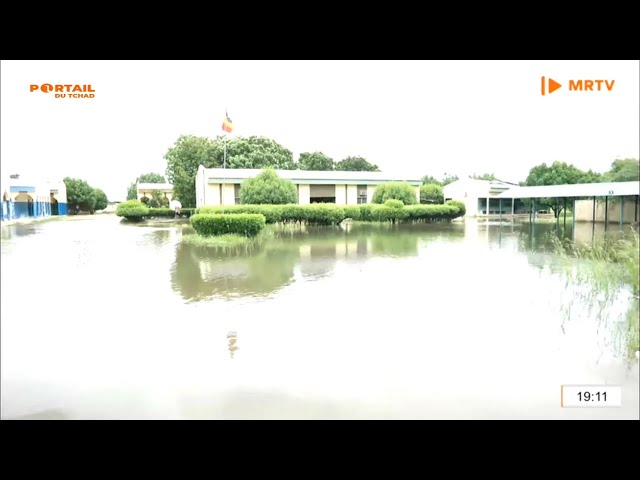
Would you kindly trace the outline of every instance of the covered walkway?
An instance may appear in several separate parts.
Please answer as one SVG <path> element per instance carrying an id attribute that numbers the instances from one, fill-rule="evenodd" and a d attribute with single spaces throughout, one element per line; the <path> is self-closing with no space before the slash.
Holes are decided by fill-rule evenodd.
<path id="1" fill-rule="evenodd" d="M 593 213 L 591 221 L 596 223 L 596 198 L 604 198 L 605 204 L 605 229 L 609 222 L 608 213 L 608 204 L 610 196 L 620 201 L 620 211 L 619 222 L 622 227 L 624 219 L 624 210 L 625 200 L 630 197 L 634 199 L 634 223 L 638 223 L 638 205 L 640 201 L 640 182 L 636 181 L 629 182 L 612 182 L 577 184 L 569 184 L 542 186 L 515 186 L 497 196 L 501 202 L 505 199 L 511 199 L 513 213 L 514 199 L 532 199 L 532 207 L 529 211 L 530 222 L 534 223 L 536 214 L 535 203 L 537 199 L 547 198 L 564 199 L 564 223 L 566 224 L 567 203 L 571 201 L 573 205 L 573 222 L 575 227 L 576 215 L 576 199 L 585 198 L 593 199 Z"/>

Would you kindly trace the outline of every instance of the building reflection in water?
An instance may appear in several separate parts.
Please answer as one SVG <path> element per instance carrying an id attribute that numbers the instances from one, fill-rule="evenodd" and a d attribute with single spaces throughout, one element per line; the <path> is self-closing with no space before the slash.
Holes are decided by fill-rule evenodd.
<path id="1" fill-rule="evenodd" d="M 230 358 L 233 359 L 235 354 L 235 353 L 239 348 L 237 344 L 238 339 L 237 332 L 233 331 L 231 331 L 227 333 L 228 347 L 228 349 L 230 353 Z"/>

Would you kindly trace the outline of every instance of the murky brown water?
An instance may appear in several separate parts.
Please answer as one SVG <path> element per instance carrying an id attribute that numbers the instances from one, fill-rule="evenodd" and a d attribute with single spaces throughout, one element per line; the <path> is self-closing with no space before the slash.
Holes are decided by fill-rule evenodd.
<path id="1" fill-rule="evenodd" d="M 472 223 L 389 229 L 376 226 L 353 226 L 349 231 L 329 228 L 283 233 L 260 248 L 213 251 L 181 244 L 181 228 L 120 225 L 118 218 L 105 216 L 81 221 L 63 221 L 2 228 L 1 287 L 2 418 L 162 418 L 638 418 L 638 367 L 621 361 L 610 330 L 624 310 L 611 308 L 606 327 L 585 311 L 566 288 L 563 277 L 553 274 L 554 256 L 526 252 L 515 228 Z M 560 384 L 615 384 L 623 386 L 623 407 L 606 409 L 560 409 Z M 585 225 L 577 236 L 590 234 L 592 227 Z M 550 226 L 538 226 L 537 236 Z"/>

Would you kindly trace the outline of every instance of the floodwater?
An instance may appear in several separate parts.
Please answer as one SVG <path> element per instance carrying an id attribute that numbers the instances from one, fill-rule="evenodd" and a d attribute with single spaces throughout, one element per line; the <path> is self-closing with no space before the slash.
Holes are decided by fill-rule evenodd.
<path id="1" fill-rule="evenodd" d="M 527 226 L 495 225 L 472 222 L 392 228 L 375 225 L 286 231 L 259 247 L 213 250 L 181 243 L 183 229 L 170 224 L 158 226 L 123 225 L 116 216 L 105 216 L 2 228 L 1 275 L 2 419 L 474 419 L 639 419 L 638 363 L 624 361 L 616 331 L 625 315 L 625 303 L 614 302 L 599 313 L 591 312 L 558 270 L 559 260 L 551 254 L 532 253 L 529 247 L 554 225 L 538 225 L 532 239 Z M 560 408 L 560 385 L 621 385 L 623 406 L 616 408 Z M 592 234 L 590 225 L 579 226 L 576 237 Z"/>

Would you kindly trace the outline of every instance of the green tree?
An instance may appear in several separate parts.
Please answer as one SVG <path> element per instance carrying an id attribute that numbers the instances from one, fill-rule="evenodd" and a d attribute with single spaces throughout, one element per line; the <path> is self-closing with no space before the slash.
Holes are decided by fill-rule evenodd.
<path id="1" fill-rule="evenodd" d="M 65 184 L 67 195 L 67 201 L 73 211 L 77 207 L 82 211 L 88 211 L 94 214 L 96 203 L 96 190 L 84 180 L 67 177 L 62 180 Z"/>
<path id="2" fill-rule="evenodd" d="M 156 173 L 145 173 L 147 174 L 142 174 L 138 177 L 136 179 L 128 188 L 127 196 L 126 200 L 137 200 L 137 189 L 136 185 L 139 183 L 166 183 L 165 177 L 160 174 Z"/>
<path id="3" fill-rule="evenodd" d="M 307 170 L 330 171 L 334 170 L 335 166 L 333 159 L 321 152 L 312 152 L 314 153 L 305 152 L 300 154 L 298 162 L 298 167 L 302 170 Z"/>
<path id="4" fill-rule="evenodd" d="M 95 209 L 96 211 L 103 210 L 108 206 L 108 199 L 106 195 L 103 190 L 95 188 L 95 199 L 96 197 Z"/>
<path id="5" fill-rule="evenodd" d="M 372 164 L 362 157 L 356 156 L 349 156 L 335 164 L 335 170 L 342 171 L 373 171 L 377 172 L 380 171 L 377 165 Z"/>
<path id="6" fill-rule="evenodd" d="M 444 200 L 443 189 L 441 185 L 437 184 L 428 184 L 420 186 L 420 204 L 443 204 Z"/>
<path id="7" fill-rule="evenodd" d="M 218 168 L 223 167 L 225 146 L 226 141 L 226 168 L 261 168 L 270 167 L 280 169 L 296 169 L 292 152 L 282 146 L 273 140 L 263 137 L 239 137 L 226 140 L 221 136 L 212 140 L 207 138 L 188 135 L 184 135 L 179 137 L 174 146 L 168 150 L 164 157 L 167 161 L 167 175 L 174 188 L 174 194 L 179 198 L 184 207 L 194 207 L 196 202 L 195 193 L 195 179 L 198 167 L 202 165 L 207 168 Z"/>
<path id="8" fill-rule="evenodd" d="M 417 203 L 415 188 L 405 182 L 386 182 L 377 186 L 372 198 L 372 203 L 379 204 L 383 204 L 388 200 L 393 199 L 402 201 L 406 205 L 411 205 Z"/>
<path id="9" fill-rule="evenodd" d="M 495 175 L 492 173 L 486 173 L 481 175 L 475 174 L 470 177 L 470 178 L 478 180 L 486 180 L 491 181 L 496 180 Z"/>
<path id="10" fill-rule="evenodd" d="M 438 180 L 434 177 L 429 175 L 425 175 L 422 179 L 423 185 L 431 184 L 440 185 L 441 185 L 441 181 Z"/>
<path id="11" fill-rule="evenodd" d="M 602 176 L 599 174 L 590 170 L 586 172 L 572 165 L 563 162 L 555 161 L 550 167 L 544 163 L 534 167 L 530 171 L 524 183 L 527 186 L 536 186 L 587 183 L 594 183 L 602 180 Z M 560 215 L 564 207 L 565 198 L 546 198 L 539 199 L 537 203 L 552 209 L 556 218 Z"/>
<path id="12" fill-rule="evenodd" d="M 443 180 L 440 182 L 443 187 L 458 180 L 460 178 L 456 175 L 453 175 L 445 173 L 444 176 Z"/>
<path id="13" fill-rule="evenodd" d="M 611 182 L 640 181 L 640 159 L 627 158 L 625 159 L 618 159 L 613 162 L 609 171 L 604 174 L 604 180 Z"/>
<path id="14" fill-rule="evenodd" d="M 243 204 L 288 204 L 297 203 L 297 190 L 295 185 L 291 181 L 280 178 L 273 169 L 268 168 L 256 176 L 243 181 L 240 190 L 240 202 Z"/>

